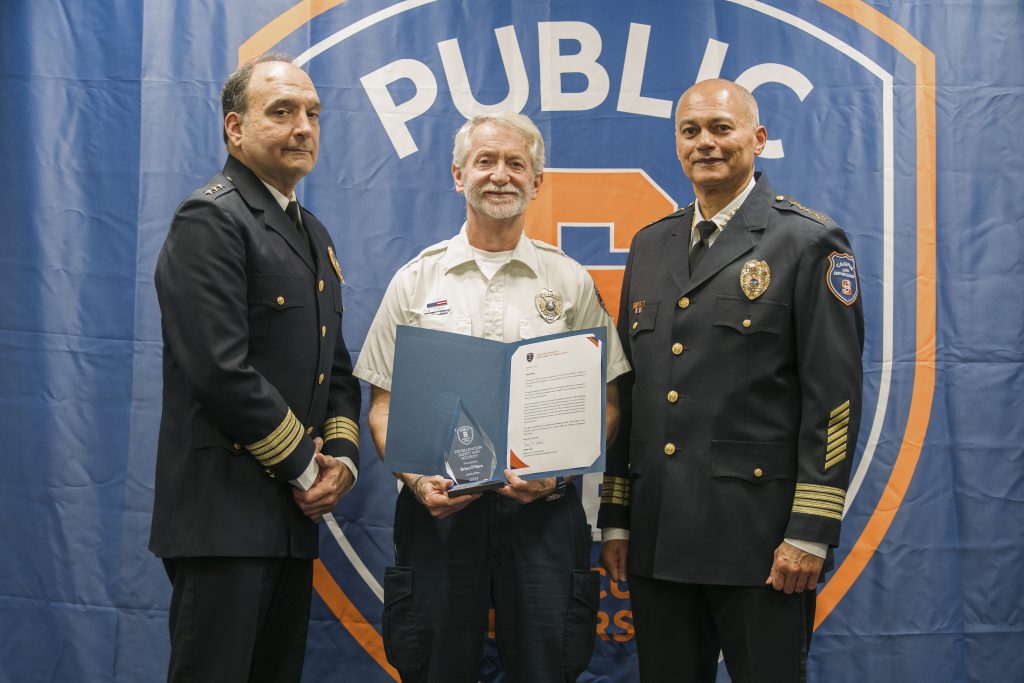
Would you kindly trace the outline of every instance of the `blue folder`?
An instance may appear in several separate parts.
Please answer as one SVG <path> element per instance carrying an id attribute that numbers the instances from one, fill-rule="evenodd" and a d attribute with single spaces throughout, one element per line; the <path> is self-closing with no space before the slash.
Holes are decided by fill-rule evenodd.
<path id="1" fill-rule="evenodd" d="M 397 332 L 384 464 L 390 471 L 433 475 L 445 473 L 444 455 L 454 412 L 460 401 L 493 441 L 498 459 L 495 477 L 504 480 L 503 471 L 508 465 L 508 420 L 511 357 L 519 347 L 545 340 L 576 335 L 590 334 L 601 340 L 601 429 L 604 430 L 606 403 L 606 329 L 602 327 L 544 336 L 506 343 L 459 334 L 400 325 Z M 600 456 L 588 467 L 528 474 L 524 479 L 603 472 L 605 462 L 605 446 L 602 434 Z"/>

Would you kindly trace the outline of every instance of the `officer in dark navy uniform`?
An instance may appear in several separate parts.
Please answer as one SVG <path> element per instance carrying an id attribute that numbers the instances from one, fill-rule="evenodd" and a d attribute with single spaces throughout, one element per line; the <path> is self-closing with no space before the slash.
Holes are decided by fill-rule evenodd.
<path id="1" fill-rule="evenodd" d="M 354 483 L 357 464 L 360 392 L 342 336 L 342 275 L 330 236 L 317 218 L 294 202 L 294 187 L 314 167 L 318 153 L 320 101 L 309 77 L 284 55 L 270 54 L 241 67 L 226 81 L 222 95 L 228 159 L 221 173 L 179 205 L 158 260 L 155 279 L 162 314 L 164 386 L 150 550 L 163 559 L 173 586 L 170 614 L 171 656 L 168 679 L 196 681 L 297 681 L 301 678 L 311 597 L 312 561 L 318 550 L 317 522 Z"/>
<path id="2" fill-rule="evenodd" d="M 840 526 L 861 412 L 863 322 L 854 254 L 843 230 L 827 217 L 775 192 L 753 165 L 768 139 L 751 93 L 731 82 L 712 79 L 693 86 L 681 97 L 676 110 L 676 152 L 696 194 L 697 202 L 639 231 L 632 244 L 623 282 L 618 329 L 633 371 L 619 380 L 623 409 L 619 438 L 610 451 L 598 522 L 603 530 L 602 563 L 615 580 L 629 579 L 642 681 L 715 681 L 720 649 L 733 681 L 802 681 L 813 621 L 815 587 L 840 536 Z"/>

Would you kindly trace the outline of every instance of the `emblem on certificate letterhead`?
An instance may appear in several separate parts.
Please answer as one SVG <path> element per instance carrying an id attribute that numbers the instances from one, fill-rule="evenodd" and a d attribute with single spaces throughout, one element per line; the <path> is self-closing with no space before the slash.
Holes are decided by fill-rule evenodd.
<path id="1" fill-rule="evenodd" d="M 763 294 L 767 289 L 771 280 L 771 275 L 769 265 L 764 261 L 758 261 L 751 259 L 743 265 L 740 276 L 740 285 L 743 292 L 750 300 L 754 300 Z"/>
<path id="2" fill-rule="evenodd" d="M 340 266 L 337 260 L 332 246 L 328 245 L 328 253 L 330 261 L 334 269 L 341 284 L 346 284 L 344 279 L 341 271 Z"/>
<path id="3" fill-rule="evenodd" d="M 535 297 L 535 302 L 537 309 L 541 316 L 547 323 L 551 323 L 558 319 L 562 314 L 563 310 L 563 304 L 562 295 L 558 292 L 548 287 L 544 287 Z"/>

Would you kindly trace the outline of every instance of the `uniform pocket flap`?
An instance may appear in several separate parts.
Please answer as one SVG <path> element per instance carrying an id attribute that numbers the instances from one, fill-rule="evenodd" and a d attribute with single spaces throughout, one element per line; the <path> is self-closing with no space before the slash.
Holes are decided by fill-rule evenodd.
<path id="1" fill-rule="evenodd" d="M 716 300 L 715 315 L 715 325 L 729 327 L 745 335 L 763 332 L 779 335 L 788 327 L 788 305 L 780 302 L 754 300 L 738 297 L 719 295 Z"/>
<path id="2" fill-rule="evenodd" d="M 796 480 L 796 456 L 794 447 L 786 443 L 714 440 L 711 445 L 711 469 L 713 477 L 734 477 L 755 484 L 776 480 Z"/>
<path id="3" fill-rule="evenodd" d="M 572 585 L 573 593 L 573 598 L 584 605 L 589 609 L 595 611 L 598 609 L 600 597 L 600 576 L 598 572 L 588 569 L 586 570 L 573 570 L 573 577 Z"/>
<path id="4" fill-rule="evenodd" d="M 416 609 L 413 597 L 413 568 L 406 566 L 392 566 L 385 568 L 383 587 L 384 591 L 384 607 L 381 625 L 381 634 L 387 660 L 399 670 L 414 670 L 422 667 L 423 659 L 418 634 Z"/>
<path id="5" fill-rule="evenodd" d="M 200 415 L 195 418 L 193 425 L 193 447 L 198 449 L 203 448 L 222 448 L 236 455 L 242 452 L 241 444 L 237 445 L 217 427 L 204 417 Z"/>
<path id="6" fill-rule="evenodd" d="M 248 296 L 250 305 L 279 310 L 302 306 L 303 282 L 301 276 L 279 274 L 251 273 L 248 276 Z"/>
<path id="7" fill-rule="evenodd" d="M 630 335 L 635 335 L 641 332 L 653 330 L 655 325 L 659 303 L 658 301 L 640 301 L 634 303 L 631 308 L 628 328 Z"/>
<path id="8" fill-rule="evenodd" d="M 413 592 L 413 571 L 411 567 L 397 566 L 385 567 L 384 585 L 385 605 L 390 606 L 412 596 Z"/>

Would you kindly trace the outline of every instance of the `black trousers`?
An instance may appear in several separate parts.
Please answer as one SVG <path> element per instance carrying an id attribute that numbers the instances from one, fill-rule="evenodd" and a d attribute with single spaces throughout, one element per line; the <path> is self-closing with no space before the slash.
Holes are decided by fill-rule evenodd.
<path id="1" fill-rule="evenodd" d="M 806 662 L 814 619 L 815 592 L 811 591 L 787 595 L 768 586 L 759 587 L 689 584 L 632 576 L 629 583 L 642 683 L 712 683 L 717 675 L 720 650 L 733 683 L 797 683 L 805 680 Z"/>
<path id="2" fill-rule="evenodd" d="M 173 587 L 169 616 L 171 647 L 168 681 L 178 682 L 257 683 L 296 683 L 300 680 L 306 645 L 312 585 L 312 560 L 289 558 L 179 558 L 163 560 Z"/>
<path id="3" fill-rule="evenodd" d="M 589 568 L 590 530 L 575 487 L 570 486 L 565 497 L 548 503 L 542 500 L 524 505 L 490 492 L 448 518 L 434 519 L 405 488 L 397 499 L 395 527 L 396 566 L 386 569 L 383 638 L 388 659 L 407 683 L 477 683 L 479 675 L 489 607 L 494 605 L 497 648 L 508 681 L 535 683 L 574 681 L 586 668 L 593 652 L 600 577 Z"/>

